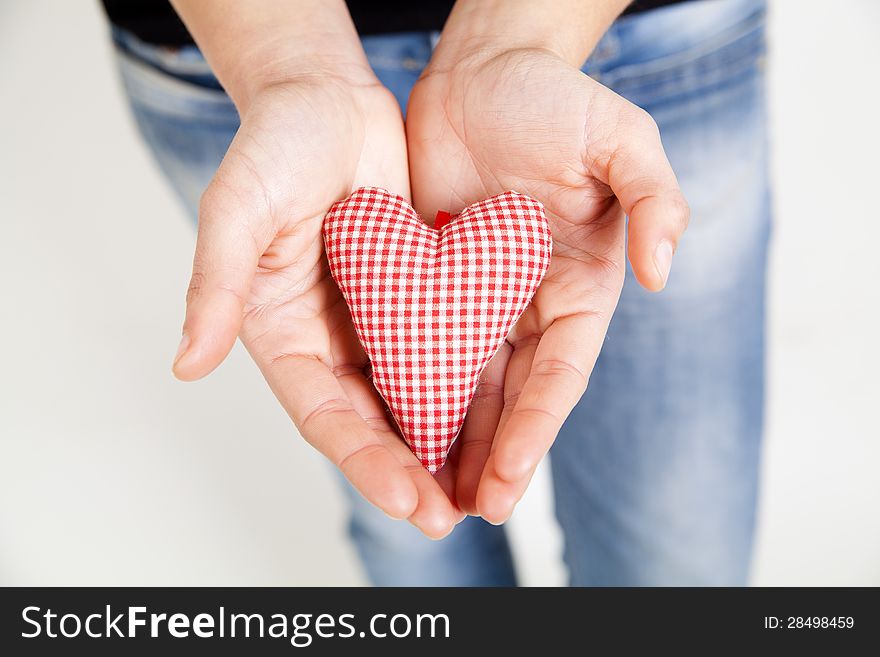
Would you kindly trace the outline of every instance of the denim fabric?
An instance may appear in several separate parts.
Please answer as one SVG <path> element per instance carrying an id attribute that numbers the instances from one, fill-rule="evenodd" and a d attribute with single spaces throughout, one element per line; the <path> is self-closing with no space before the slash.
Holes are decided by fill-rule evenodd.
<path id="1" fill-rule="evenodd" d="M 572 585 L 735 585 L 747 582 L 755 515 L 763 406 L 765 272 L 770 223 L 764 81 L 764 0 L 701 0 L 625 17 L 614 23 L 584 67 L 584 71 L 650 112 L 658 123 L 668 155 L 692 208 L 691 225 L 677 252 L 669 284 L 661 295 L 644 292 L 628 270 L 622 296 L 587 392 L 569 418 L 551 452 L 556 511 L 565 539 L 564 557 Z M 127 34 L 115 32 L 122 75 L 138 125 L 170 181 L 195 218 L 199 198 L 238 127 L 238 116 L 195 48 L 164 50 L 138 43 Z M 511 585 L 517 581 L 504 530 L 469 517 L 444 541 L 430 542 L 405 523 L 391 521 L 345 486 L 351 505 L 351 533 L 371 580 L 379 585 Z M 364 37 L 363 45 L 375 72 L 404 107 L 411 87 L 431 55 L 437 34 L 411 33 Z"/>

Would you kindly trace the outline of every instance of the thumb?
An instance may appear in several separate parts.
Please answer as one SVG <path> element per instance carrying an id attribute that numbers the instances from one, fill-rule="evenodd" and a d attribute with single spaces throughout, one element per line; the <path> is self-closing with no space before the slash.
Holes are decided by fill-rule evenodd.
<path id="1" fill-rule="evenodd" d="M 688 224 L 690 211 L 663 148 L 656 123 L 647 113 L 632 105 L 632 111 L 624 129 L 616 131 L 622 137 L 607 160 L 607 181 L 628 217 L 628 257 L 637 279 L 647 290 L 658 291 L 665 287 L 670 271 L 673 255 L 680 239 Z"/>
<path id="2" fill-rule="evenodd" d="M 220 364 L 234 345 L 242 322 L 243 310 L 261 254 L 267 245 L 259 244 L 247 213 L 235 211 L 242 206 L 239 199 L 217 187 L 211 185 L 202 197 L 199 213 L 199 226 L 191 279 L 187 294 L 186 314 L 181 341 L 173 366 L 173 373 L 179 380 L 190 381 L 204 377 Z"/>

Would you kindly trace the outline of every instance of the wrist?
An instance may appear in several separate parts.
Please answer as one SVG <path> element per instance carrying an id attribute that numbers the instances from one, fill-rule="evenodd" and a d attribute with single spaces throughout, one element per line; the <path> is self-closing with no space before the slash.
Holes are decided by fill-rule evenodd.
<path id="1" fill-rule="evenodd" d="M 375 76 L 365 59 L 355 53 L 347 54 L 341 51 L 326 54 L 316 50 L 305 52 L 300 48 L 290 48 L 283 45 L 276 49 L 269 47 L 260 52 L 251 53 L 232 68 L 220 80 L 241 115 L 245 115 L 255 98 L 282 86 L 301 84 L 340 84 L 348 89 L 378 84 Z"/>
<path id="2" fill-rule="evenodd" d="M 343 0 L 291 0 L 283 3 L 272 0 L 212 0 L 211 4 L 198 0 L 172 0 L 173 4 L 220 81 L 242 115 L 257 95 L 276 85 L 307 80 L 342 80 L 354 85 L 373 84 L 375 80 Z"/>
<path id="3" fill-rule="evenodd" d="M 453 69 L 465 61 L 475 62 L 484 61 L 513 50 L 537 50 L 550 53 L 571 65 L 580 68 L 601 37 L 630 0 L 595 0 L 589 3 L 582 0 L 556 0 L 552 2 L 536 2 L 532 0 L 458 0 L 448 20 L 429 66 L 429 72 L 439 73 Z"/>

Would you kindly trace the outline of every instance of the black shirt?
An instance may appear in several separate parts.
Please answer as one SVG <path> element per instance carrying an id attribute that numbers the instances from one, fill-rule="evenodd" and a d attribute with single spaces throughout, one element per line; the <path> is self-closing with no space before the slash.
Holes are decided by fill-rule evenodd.
<path id="1" fill-rule="evenodd" d="M 346 0 L 353 22 L 361 35 L 413 31 L 441 31 L 455 0 Z M 143 41 L 159 45 L 178 46 L 193 43 L 192 37 L 167 0 L 102 0 L 108 17 L 113 24 L 132 33 Z M 635 13 L 676 3 L 683 0 L 636 0 L 625 10 L 624 14 Z"/>

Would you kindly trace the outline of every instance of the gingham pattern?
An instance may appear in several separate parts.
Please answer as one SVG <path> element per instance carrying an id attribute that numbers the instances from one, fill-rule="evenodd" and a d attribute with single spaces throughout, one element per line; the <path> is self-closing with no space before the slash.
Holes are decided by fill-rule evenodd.
<path id="1" fill-rule="evenodd" d="M 439 471 L 460 429 L 482 372 L 532 298 L 550 263 L 552 239 L 541 203 L 512 191 L 470 206 L 437 231 L 422 222 L 407 200 L 379 188 L 362 188 L 332 207 L 324 220 L 324 240 L 331 272 L 350 308 L 357 333 L 372 363 L 374 385 L 387 403 L 407 443 L 429 472 Z"/>

